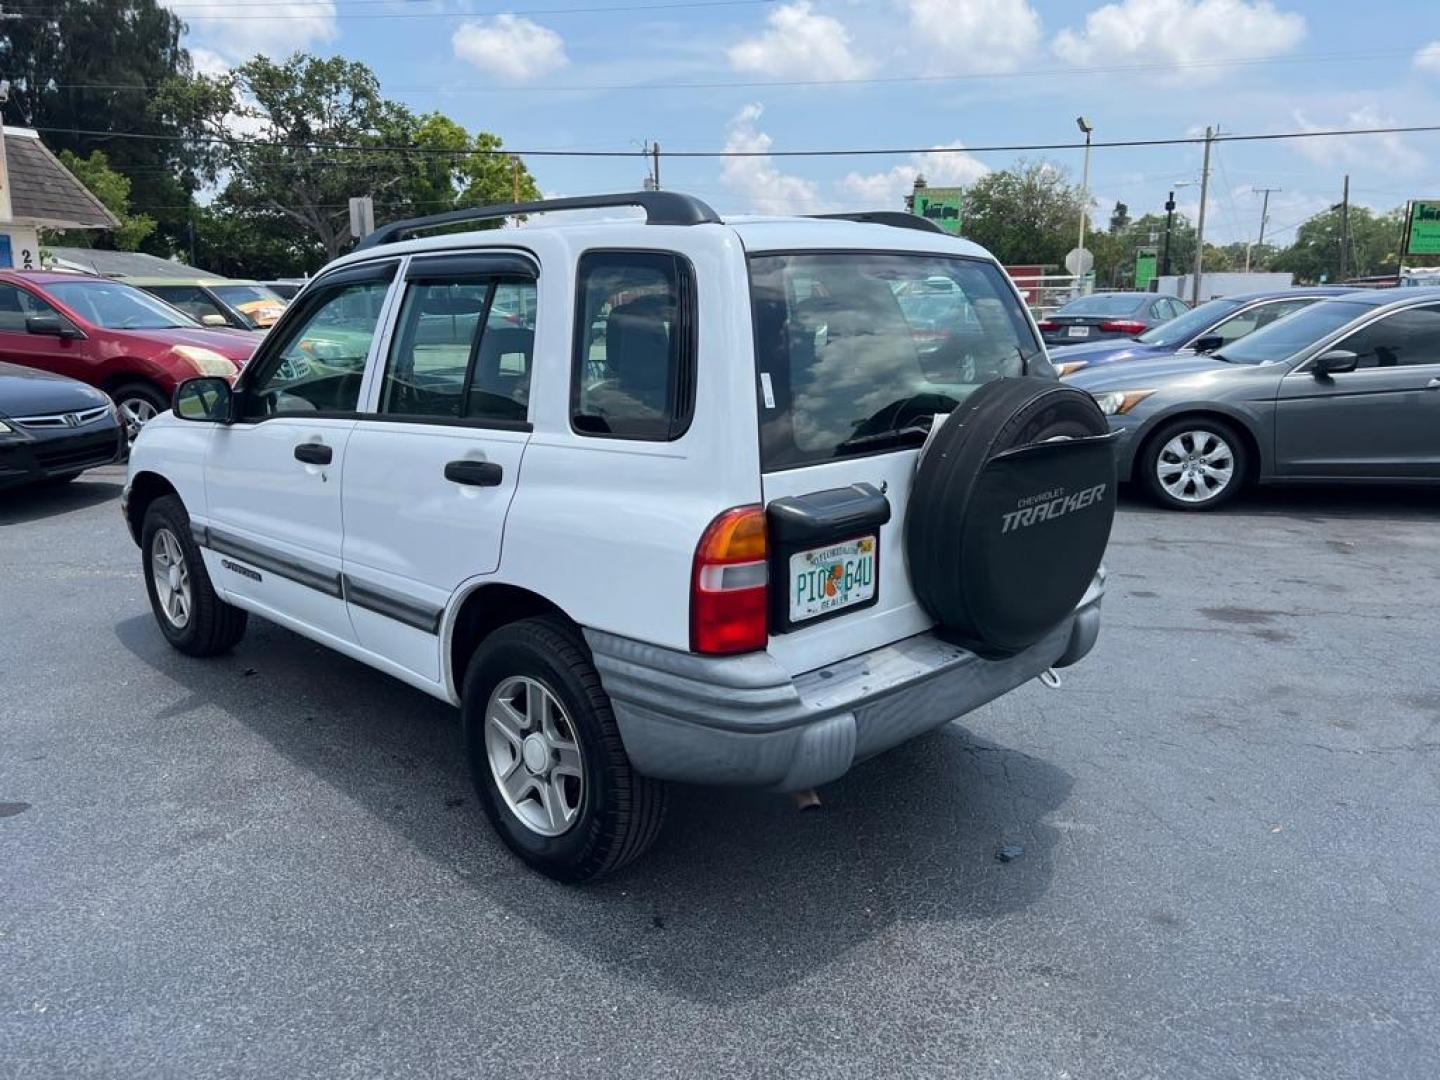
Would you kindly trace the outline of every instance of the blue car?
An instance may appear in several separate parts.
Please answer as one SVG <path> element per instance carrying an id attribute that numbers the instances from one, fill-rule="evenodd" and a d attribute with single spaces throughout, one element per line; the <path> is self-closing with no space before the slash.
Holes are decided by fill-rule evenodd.
<path id="1" fill-rule="evenodd" d="M 1103 341 L 1056 348 L 1049 351 L 1050 362 L 1062 378 L 1084 369 L 1125 361 L 1163 357 L 1193 357 L 1214 351 L 1321 299 L 1353 292 L 1350 288 L 1316 286 L 1213 299 L 1132 339 Z"/>

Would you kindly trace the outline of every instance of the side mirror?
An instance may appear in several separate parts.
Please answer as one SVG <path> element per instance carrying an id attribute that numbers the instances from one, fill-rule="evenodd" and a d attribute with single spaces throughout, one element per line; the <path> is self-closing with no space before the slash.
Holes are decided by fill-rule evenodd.
<path id="1" fill-rule="evenodd" d="M 1192 347 L 1196 353 L 1209 353 L 1221 347 L 1224 343 L 1224 338 L 1220 335 L 1206 335 L 1195 340 Z"/>
<path id="2" fill-rule="evenodd" d="M 1312 372 L 1318 379 L 1336 374 L 1354 371 L 1358 365 L 1358 354 L 1352 351 L 1341 349 L 1334 349 L 1319 355 L 1314 361 Z"/>
<path id="3" fill-rule="evenodd" d="M 73 339 L 81 336 L 75 328 L 58 315 L 54 314 L 29 315 L 26 319 L 26 331 L 30 334 L 55 337 L 63 339 Z"/>
<path id="4" fill-rule="evenodd" d="M 191 421 L 228 423 L 231 418 L 233 394 L 230 384 L 225 378 L 213 376 L 204 376 L 187 379 L 178 385 L 172 400 L 172 413 L 178 418 Z"/>
<path id="5" fill-rule="evenodd" d="M 201 315 L 200 320 L 201 324 L 207 327 L 219 327 L 221 328 L 229 326 L 229 322 L 222 314 L 216 313 L 209 313 Z"/>

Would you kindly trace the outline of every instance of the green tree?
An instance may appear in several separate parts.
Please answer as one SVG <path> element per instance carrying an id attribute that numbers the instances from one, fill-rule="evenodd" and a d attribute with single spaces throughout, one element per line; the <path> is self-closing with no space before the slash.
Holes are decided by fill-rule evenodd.
<path id="1" fill-rule="evenodd" d="M 156 0 L 52 0 L 43 5 L 30 5 L 38 13 L 6 22 L 0 38 L 0 75 L 11 82 L 10 98 L 4 109 L 6 121 L 40 128 L 47 146 L 88 158 L 97 148 L 105 150 L 109 168 L 131 180 L 130 198 L 138 213 L 153 216 L 158 226 L 141 240 L 146 248 L 165 255 L 182 234 L 196 184 L 184 145 L 164 136 L 175 134 L 171 119 L 148 105 L 156 88 L 168 80 L 191 73 L 191 57 L 180 45 L 184 24 Z M 160 137 L 156 138 L 115 138 L 110 134 L 122 132 Z"/>
<path id="2" fill-rule="evenodd" d="M 62 150 L 58 156 L 67 169 L 111 211 L 120 222 L 120 226 L 109 235 L 114 248 L 123 251 L 134 251 L 156 230 L 156 221 L 150 215 L 130 213 L 131 180 L 110 167 L 106 153 L 96 150 L 84 159 L 69 150 Z M 60 246 L 92 247 L 96 234 L 91 229 L 47 233 L 47 242 Z"/>
<path id="3" fill-rule="evenodd" d="M 962 230 L 966 237 L 988 248 L 1002 263 L 1059 265 L 1076 242 L 1083 199 L 1079 187 L 1070 183 L 1067 171 L 1053 163 L 1020 161 L 1010 169 L 988 173 L 966 191 Z"/>
<path id="4" fill-rule="evenodd" d="M 500 149 L 499 137 L 483 133 L 472 137 L 465 129 L 437 112 L 417 117 L 404 106 L 385 98 L 372 71 L 364 64 L 337 57 L 326 59 L 296 53 L 281 63 L 259 56 L 224 76 L 173 80 L 160 95 L 161 108 L 178 118 L 197 145 L 208 147 L 203 158 L 205 175 L 225 181 L 218 205 L 238 218 L 299 228 L 330 260 L 351 246 L 348 203 L 352 197 L 369 195 L 375 202 L 377 222 L 454 208 L 458 201 L 508 201 L 516 179 L 509 157 L 481 153 Z M 520 165 L 518 169 L 522 198 L 537 193 L 532 176 Z"/>
<path id="5" fill-rule="evenodd" d="M 1342 211 L 1336 206 L 1314 216 L 1300 226 L 1291 246 L 1269 261 L 1271 269 L 1292 272 L 1299 282 L 1314 283 L 1322 279 L 1333 282 L 1341 279 Z M 1346 268 L 1346 277 L 1369 276 L 1396 272 L 1404 212 L 1400 208 L 1379 215 L 1364 206 L 1350 206 L 1350 250 Z"/>

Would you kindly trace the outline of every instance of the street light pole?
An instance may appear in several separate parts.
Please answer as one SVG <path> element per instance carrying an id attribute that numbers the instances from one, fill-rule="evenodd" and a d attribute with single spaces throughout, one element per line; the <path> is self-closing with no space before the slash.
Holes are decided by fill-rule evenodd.
<path id="1" fill-rule="evenodd" d="M 1196 246 L 1192 284 L 1192 306 L 1198 306 L 1200 300 L 1203 266 L 1204 231 L 1206 222 L 1206 207 L 1210 174 L 1211 151 L 1215 133 L 1212 127 L 1206 126 L 1200 196 L 1196 234 Z"/>
<path id="2" fill-rule="evenodd" d="M 1085 137 L 1085 147 L 1082 172 L 1081 207 L 1078 250 L 1082 253 L 1080 257 L 1082 267 L 1085 248 L 1085 241 L 1089 199 L 1088 186 L 1088 177 L 1093 126 L 1086 117 L 1077 117 L 1077 125 Z M 1079 274 L 1082 283 L 1085 274 Z"/>
<path id="3" fill-rule="evenodd" d="M 1161 272 L 1162 276 L 1169 276 L 1171 272 L 1171 242 L 1174 212 L 1176 207 L 1173 190 L 1171 190 L 1164 206 L 1166 214 L 1165 236 Z"/>

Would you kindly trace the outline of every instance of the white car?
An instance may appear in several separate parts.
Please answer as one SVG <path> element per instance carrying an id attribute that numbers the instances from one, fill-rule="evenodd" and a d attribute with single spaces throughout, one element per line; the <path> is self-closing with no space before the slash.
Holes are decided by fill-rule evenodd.
<path id="1" fill-rule="evenodd" d="M 506 844 L 542 873 L 575 882 L 615 869 L 646 850 L 660 828 L 667 780 L 808 792 L 865 759 L 1088 653 L 1098 634 L 1103 554 L 1114 510 L 1114 468 L 1106 422 L 1090 397 L 1055 380 L 1032 320 L 1003 270 L 985 251 L 905 214 L 723 221 L 703 202 L 672 192 L 647 192 L 464 211 L 385 227 L 309 283 L 237 379 L 195 378 L 177 389 L 172 410 L 148 424 L 131 452 L 125 507 L 160 630 L 177 650 L 203 657 L 233 648 L 254 612 L 460 707 L 479 801 Z M 438 225 L 568 209 L 639 205 L 647 218 L 408 237 Z M 937 277 L 952 283 L 970 317 L 925 325 L 922 348 L 895 294 L 907 280 L 931 289 Z"/>

